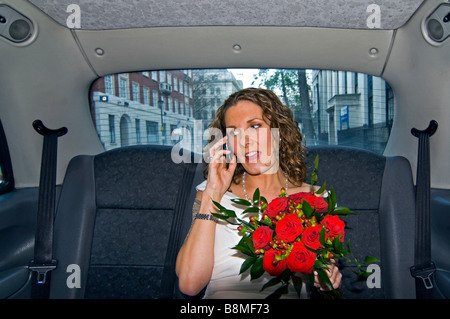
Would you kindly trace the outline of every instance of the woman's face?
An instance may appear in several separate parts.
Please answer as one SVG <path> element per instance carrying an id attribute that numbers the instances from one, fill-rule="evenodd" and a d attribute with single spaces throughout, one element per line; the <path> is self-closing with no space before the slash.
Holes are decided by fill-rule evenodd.
<path id="1" fill-rule="evenodd" d="M 264 120 L 262 108 L 258 105 L 249 101 L 240 101 L 233 106 L 229 107 L 225 114 L 225 119 L 226 131 L 228 138 L 228 143 L 232 150 L 236 155 L 239 162 L 243 165 L 245 170 L 250 174 L 275 173 L 278 169 L 278 129 L 271 129 L 270 124 Z"/>

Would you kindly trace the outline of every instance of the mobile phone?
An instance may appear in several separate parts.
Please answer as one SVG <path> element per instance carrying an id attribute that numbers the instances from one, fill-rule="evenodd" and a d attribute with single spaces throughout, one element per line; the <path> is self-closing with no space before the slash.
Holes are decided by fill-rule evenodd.
<path id="1" fill-rule="evenodd" d="M 230 163 L 233 157 L 233 152 L 231 148 L 228 144 L 228 140 L 227 142 L 223 144 L 223 149 L 226 150 L 232 151 L 230 153 L 225 155 L 226 157 L 226 163 Z"/>

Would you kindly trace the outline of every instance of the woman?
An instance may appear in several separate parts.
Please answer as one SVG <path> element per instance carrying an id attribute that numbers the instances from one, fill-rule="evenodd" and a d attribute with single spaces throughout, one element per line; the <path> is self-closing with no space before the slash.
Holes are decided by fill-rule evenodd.
<path id="1" fill-rule="evenodd" d="M 213 201 L 219 202 L 226 207 L 238 211 L 231 201 L 232 198 L 249 198 L 258 187 L 260 192 L 269 202 L 280 194 L 280 189 L 285 188 L 287 194 L 311 191 L 311 185 L 303 183 L 306 174 L 302 136 L 289 108 L 283 105 L 274 93 L 264 89 L 248 88 L 232 94 L 217 111 L 215 118 L 209 127 L 218 129 L 225 136 L 209 143 L 207 170 L 207 180 L 197 187 L 195 218 L 189 234 L 178 255 L 176 267 L 180 290 L 187 295 L 196 295 L 207 285 L 205 298 L 260 298 L 269 295 L 267 291 L 259 292 L 263 283 L 271 278 L 267 274 L 259 279 L 250 281 L 249 274 L 238 275 L 243 260 L 237 251 L 231 249 L 241 238 L 237 231 L 224 221 L 218 221 L 211 217 L 211 211 L 217 211 Z M 334 265 L 329 268 L 328 276 L 336 289 L 340 284 L 341 274 Z M 324 285 L 316 278 L 315 285 L 325 289 Z M 226 159 L 227 155 L 232 157 L 227 163 Z"/>

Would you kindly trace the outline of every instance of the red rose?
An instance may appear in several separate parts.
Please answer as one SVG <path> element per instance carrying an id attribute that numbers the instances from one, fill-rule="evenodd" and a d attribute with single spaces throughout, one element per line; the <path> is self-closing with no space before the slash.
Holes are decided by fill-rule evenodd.
<path id="1" fill-rule="evenodd" d="M 292 242 L 302 233 L 303 229 L 302 223 L 300 218 L 295 214 L 290 214 L 285 216 L 277 222 L 276 227 L 276 232 L 278 237 L 286 243 Z"/>
<path id="2" fill-rule="evenodd" d="M 327 212 L 328 206 L 328 204 L 323 197 L 317 196 L 313 195 L 315 194 L 310 193 L 310 195 L 305 197 L 304 200 L 305 200 L 318 212 Z"/>
<path id="3" fill-rule="evenodd" d="M 290 253 L 286 259 L 287 261 L 287 265 L 290 270 L 294 272 L 311 273 L 316 259 L 316 254 L 307 249 L 301 241 L 294 243 Z"/>
<path id="4" fill-rule="evenodd" d="M 319 238 L 322 227 L 322 225 L 317 225 L 313 227 L 308 227 L 304 229 L 303 233 L 301 235 L 302 242 L 308 247 L 312 248 L 313 249 L 317 249 L 321 248 L 322 245 L 320 243 Z"/>
<path id="5" fill-rule="evenodd" d="M 292 194 L 288 196 L 288 199 L 292 201 L 292 202 L 296 201 L 294 202 L 302 203 L 304 198 L 309 196 L 313 193 L 307 192 L 297 192 L 299 193 Z"/>
<path id="6" fill-rule="evenodd" d="M 277 256 L 277 251 L 273 249 L 269 249 L 269 250 L 265 252 L 263 259 L 263 269 L 272 276 L 278 276 L 285 270 L 287 266 L 286 259 L 281 260 L 279 261 L 275 259 L 276 254 Z"/>
<path id="7" fill-rule="evenodd" d="M 282 211 L 286 211 L 287 205 L 287 197 L 283 196 L 284 197 L 278 197 L 271 201 L 266 208 L 265 213 L 265 214 L 271 218 L 273 218 L 277 216 L 278 212 Z"/>
<path id="8" fill-rule="evenodd" d="M 273 230 L 271 229 L 267 226 L 260 226 L 254 231 L 252 235 L 254 248 L 256 249 L 260 249 L 265 247 L 272 240 Z"/>
<path id="9" fill-rule="evenodd" d="M 322 225 L 325 225 L 326 231 L 326 239 L 330 237 L 335 238 L 339 235 L 341 235 L 340 239 L 343 243 L 344 239 L 344 234 L 345 234 L 344 230 L 345 224 L 338 216 L 334 215 L 326 215 L 322 222 Z"/>

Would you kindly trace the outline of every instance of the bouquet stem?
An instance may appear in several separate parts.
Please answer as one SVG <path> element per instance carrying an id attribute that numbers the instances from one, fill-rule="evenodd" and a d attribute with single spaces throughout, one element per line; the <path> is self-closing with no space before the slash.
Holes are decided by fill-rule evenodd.
<path id="1" fill-rule="evenodd" d="M 332 290 L 324 291 L 321 290 L 316 287 L 313 287 L 311 291 L 311 299 L 326 300 L 333 300 L 346 299 L 341 289 L 340 288 Z"/>

